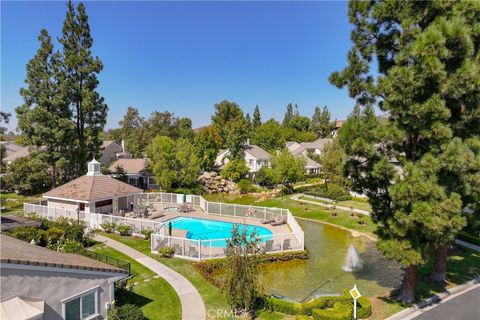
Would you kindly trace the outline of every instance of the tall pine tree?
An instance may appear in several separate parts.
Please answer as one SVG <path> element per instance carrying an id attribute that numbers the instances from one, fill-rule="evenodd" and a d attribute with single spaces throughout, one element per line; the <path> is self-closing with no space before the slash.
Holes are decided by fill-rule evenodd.
<path id="1" fill-rule="evenodd" d="M 285 114 L 284 117 L 282 124 L 285 128 L 286 127 L 290 126 L 291 122 L 295 115 L 294 112 L 292 103 L 290 103 L 287 105 L 287 109 Z"/>
<path id="2" fill-rule="evenodd" d="M 59 40 L 63 47 L 63 53 L 62 60 L 65 74 L 64 89 L 66 91 L 68 104 L 72 112 L 76 127 L 75 150 L 71 155 L 78 176 L 85 173 L 87 161 L 98 155 L 101 142 L 100 135 L 105 125 L 108 108 L 103 99 L 97 91 L 98 83 L 97 74 L 102 71 L 103 67 L 102 63 L 98 57 L 93 57 L 91 50 L 93 43 L 87 16 L 84 5 L 80 3 L 75 11 L 73 4 L 70 0 L 67 4 L 67 11 L 61 36 Z"/>
<path id="3" fill-rule="evenodd" d="M 399 261 L 405 270 L 400 297 L 404 302 L 413 302 L 415 295 L 417 265 L 423 264 L 435 250 L 433 280 L 444 281 L 447 257 L 446 246 L 452 242 L 456 234 L 465 224 L 462 207 L 478 211 L 478 199 L 480 195 L 480 140 L 480 100 L 479 61 L 480 31 L 479 27 L 480 7 L 476 2 L 376 2 L 352 1 L 349 5 L 350 22 L 355 26 L 352 35 L 353 46 L 348 55 L 349 65 L 341 72 L 331 74 L 330 81 L 339 87 L 348 86 L 350 96 L 367 108 L 364 112 L 351 117 L 339 135 L 349 157 L 347 171 L 353 179 L 354 188 L 367 194 L 373 209 L 373 219 L 380 224 L 378 248 L 389 258 Z M 374 103 L 389 116 L 386 121 L 379 121 L 372 112 Z M 369 72 L 374 56 L 378 62 L 378 74 L 374 76 Z"/>
<path id="4" fill-rule="evenodd" d="M 28 87 L 20 89 L 20 93 L 25 103 L 16 109 L 18 121 L 18 127 L 21 131 L 25 141 L 39 149 L 45 147 L 45 151 L 38 154 L 37 160 L 45 162 L 50 169 L 52 187 L 56 186 L 59 175 L 59 169 L 64 169 L 63 179 L 69 179 L 66 155 L 71 152 L 70 148 L 74 131 L 74 126 L 71 120 L 71 113 L 66 102 L 65 93 L 62 89 L 61 85 L 64 80 L 64 74 L 61 69 L 60 53 L 54 53 L 54 47 L 47 31 L 42 29 L 38 38 L 40 42 L 40 47 L 34 57 L 28 62 L 25 82 Z"/>
<path id="5" fill-rule="evenodd" d="M 331 116 L 327 106 L 324 106 L 322 111 L 321 112 L 320 107 L 317 106 L 312 117 L 310 124 L 310 130 L 315 132 L 320 138 L 325 138 L 329 135 L 331 130 L 330 125 L 330 116 Z"/>
<path id="6" fill-rule="evenodd" d="M 258 104 L 257 104 L 254 110 L 252 124 L 253 130 L 254 130 L 259 127 L 262 123 L 261 118 L 261 116 Z"/>

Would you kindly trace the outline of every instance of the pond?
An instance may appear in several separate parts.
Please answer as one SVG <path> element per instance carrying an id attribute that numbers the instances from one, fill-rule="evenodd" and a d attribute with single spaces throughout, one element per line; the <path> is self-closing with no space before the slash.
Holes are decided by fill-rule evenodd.
<path id="1" fill-rule="evenodd" d="M 270 264 L 262 276 L 262 284 L 267 294 L 278 294 L 297 301 L 307 301 L 316 296 L 341 293 L 345 288 L 352 288 L 355 283 L 364 296 L 372 296 L 381 295 L 399 286 L 401 282 L 401 270 L 398 264 L 387 259 L 378 252 L 374 242 L 362 237 L 354 238 L 346 230 L 323 224 L 299 219 L 298 221 L 305 233 L 305 244 L 310 254 L 310 259 L 306 261 L 293 261 Z M 343 270 L 347 254 L 351 245 L 354 246 L 359 255 L 361 267 L 351 272 Z"/>

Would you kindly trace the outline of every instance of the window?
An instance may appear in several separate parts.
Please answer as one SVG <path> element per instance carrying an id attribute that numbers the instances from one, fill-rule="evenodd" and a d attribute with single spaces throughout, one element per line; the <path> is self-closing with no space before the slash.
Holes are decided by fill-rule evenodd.
<path id="1" fill-rule="evenodd" d="M 64 316 L 65 320 L 79 320 L 90 319 L 99 315 L 98 308 L 98 288 L 95 288 L 79 295 L 63 300 L 64 312 Z"/>
<path id="2" fill-rule="evenodd" d="M 136 185 L 137 184 L 136 179 L 132 178 L 129 179 L 129 184 L 134 185 Z"/>
<path id="3" fill-rule="evenodd" d="M 254 165 L 254 161 L 256 160 L 253 159 L 249 159 L 249 166 L 253 166 Z"/>

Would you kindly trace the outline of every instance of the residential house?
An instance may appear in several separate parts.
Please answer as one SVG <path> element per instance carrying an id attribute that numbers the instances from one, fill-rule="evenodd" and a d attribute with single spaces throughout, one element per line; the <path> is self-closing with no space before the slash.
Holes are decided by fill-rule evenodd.
<path id="1" fill-rule="evenodd" d="M 87 174 L 49 191 L 42 196 L 47 199 L 48 207 L 79 211 L 107 214 L 116 213 L 120 210 L 125 211 L 132 211 L 137 204 L 138 200 L 138 196 L 143 190 L 136 187 L 113 178 L 102 174 L 100 170 L 100 163 L 93 159 L 88 165 L 88 170 Z"/>
<path id="2" fill-rule="evenodd" d="M 0 266 L 2 271 L 0 277 L 2 286 L 0 316 L 1 320 L 42 319 L 54 320 L 67 319 L 106 319 L 107 312 L 114 300 L 114 286 L 115 282 L 128 277 L 128 271 L 79 255 L 59 252 L 38 246 L 1 234 Z"/>
<path id="3" fill-rule="evenodd" d="M 315 174 L 320 173 L 321 168 L 320 164 L 309 157 L 309 154 L 312 153 L 319 156 L 323 154 L 324 149 L 326 145 L 332 141 L 332 139 L 324 138 L 320 138 L 312 142 L 305 142 L 297 143 L 299 142 L 290 141 L 286 142 L 286 147 L 292 154 L 296 156 L 305 158 L 306 162 L 305 169 L 307 174 Z"/>
<path id="4" fill-rule="evenodd" d="M 122 167 L 125 173 L 128 178 L 127 182 L 130 184 L 143 189 L 151 189 L 159 187 L 155 182 L 153 177 L 148 169 L 148 159 L 143 158 L 141 159 L 120 159 L 110 164 L 108 170 L 111 176 L 115 177 L 115 173 L 117 169 L 117 166 Z"/>
<path id="5" fill-rule="evenodd" d="M 29 156 L 32 150 L 36 150 L 36 147 L 21 146 L 10 141 L 4 141 L 1 145 L 4 145 L 6 150 L 6 155 L 3 159 L 3 163 L 8 166 L 9 165 L 14 161 L 17 159 L 27 157 Z M 46 149 L 44 145 L 37 150 L 42 151 Z"/>
<path id="6" fill-rule="evenodd" d="M 268 152 L 256 145 L 250 145 L 248 141 L 244 146 L 244 153 L 243 157 L 247 166 L 251 174 L 259 171 L 263 167 L 268 167 L 270 164 L 270 155 Z M 223 168 L 229 161 L 228 157 L 231 152 L 227 149 L 219 152 L 215 160 L 215 166 L 218 168 Z"/>
<path id="7" fill-rule="evenodd" d="M 333 138 L 337 137 L 338 132 L 340 128 L 344 125 L 345 121 L 346 120 L 336 120 L 335 123 L 335 125 L 332 131 L 331 130 L 331 135 Z"/>
<path id="8" fill-rule="evenodd" d="M 99 161 L 107 167 L 109 167 L 111 163 L 119 159 L 131 159 L 132 156 L 126 149 L 124 140 L 122 140 L 120 144 L 115 141 L 109 140 L 103 141 L 100 149 L 101 155 Z"/>

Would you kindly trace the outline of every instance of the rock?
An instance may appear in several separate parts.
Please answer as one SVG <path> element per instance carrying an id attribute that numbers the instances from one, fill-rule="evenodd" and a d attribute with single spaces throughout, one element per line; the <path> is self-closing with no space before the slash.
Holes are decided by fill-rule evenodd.
<path id="1" fill-rule="evenodd" d="M 202 185 L 202 187 L 205 193 L 209 194 L 213 193 L 226 192 L 228 193 L 237 190 L 238 188 L 234 182 L 224 179 L 215 172 L 206 172 L 199 176 L 198 180 Z"/>

